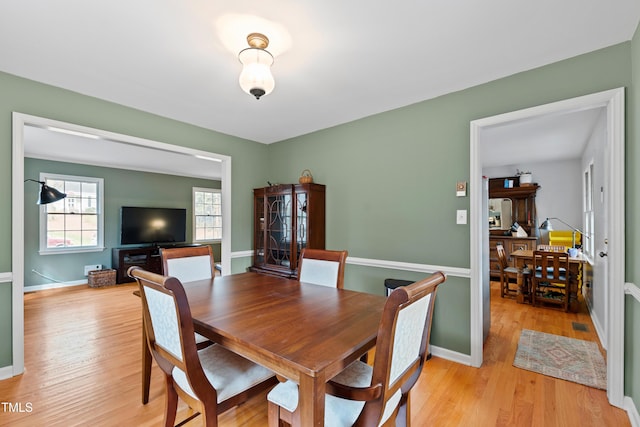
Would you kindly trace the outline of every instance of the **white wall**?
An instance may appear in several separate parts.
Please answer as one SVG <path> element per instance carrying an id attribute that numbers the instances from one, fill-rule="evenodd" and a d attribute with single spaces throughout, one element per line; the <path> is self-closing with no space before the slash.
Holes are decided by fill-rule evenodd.
<path id="1" fill-rule="evenodd" d="M 536 195 L 536 203 L 538 226 L 548 217 L 557 217 L 577 228 L 582 229 L 582 168 L 580 159 L 549 161 L 537 163 L 524 163 L 495 167 L 488 167 L 483 169 L 483 175 L 490 178 L 516 176 L 516 170 L 521 170 L 531 171 L 534 183 L 537 183 L 540 187 Z M 570 229 L 559 222 L 552 219 L 552 225 L 555 230 Z M 547 243 L 547 233 L 540 231 L 541 243 Z"/>

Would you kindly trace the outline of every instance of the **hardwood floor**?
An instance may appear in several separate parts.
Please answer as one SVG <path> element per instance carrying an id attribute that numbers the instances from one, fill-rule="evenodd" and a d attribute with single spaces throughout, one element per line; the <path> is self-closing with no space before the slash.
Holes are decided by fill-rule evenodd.
<path id="1" fill-rule="evenodd" d="M 142 405 L 140 399 L 140 300 L 132 295 L 135 285 L 120 285 L 101 289 L 93 289 L 83 286 L 25 294 L 25 374 L 0 382 L 0 401 L 12 404 L 0 406 L 0 426 L 158 426 L 163 422 L 164 392 L 160 370 L 153 366 L 150 404 Z M 564 313 L 517 304 L 513 299 L 501 299 L 497 285 L 492 291 L 492 328 L 485 347 L 484 364 L 479 370 L 434 357 L 427 364 L 411 398 L 413 426 L 630 426 L 626 412 L 608 405 L 605 391 L 529 372 L 512 366 L 520 331 L 524 328 L 595 341 L 596 335 L 586 309 L 579 313 Z M 220 416 L 221 426 L 263 426 L 267 424 L 266 400 L 264 394 Z M 588 332 L 574 331 L 572 322 L 587 324 Z M 182 404 L 178 419 L 185 419 L 190 411 Z M 197 418 L 187 426 L 201 426 L 201 419 Z"/>

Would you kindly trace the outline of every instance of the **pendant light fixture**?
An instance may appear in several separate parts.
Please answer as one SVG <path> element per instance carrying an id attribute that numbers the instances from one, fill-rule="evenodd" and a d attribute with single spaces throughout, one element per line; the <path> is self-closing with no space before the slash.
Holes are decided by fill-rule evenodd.
<path id="1" fill-rule="evenodd" d="M 258 33 L 252 33 L 247 36 L 247 41 L 250 47 L 246 48 L 239 52 L 238 57 L 243 66 L 242 72 L 239 77 L 239 84 L 244 91 L 258 99 L 262 96 L 267 95 L 274 90 L 275 82 L 270 68 L 274 61 L 273 56 L 265 49 L 268 47 L 269 41 L 265 35 Z"/>

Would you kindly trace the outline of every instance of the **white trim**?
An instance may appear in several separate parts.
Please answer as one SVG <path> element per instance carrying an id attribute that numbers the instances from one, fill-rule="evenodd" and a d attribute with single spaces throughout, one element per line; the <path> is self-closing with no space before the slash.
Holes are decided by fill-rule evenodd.
<path id="1" fill-rule="evenodd" d="M 13 363 L 12 370 L 14 376 L 24 372 L 24 214 L 24 134 L 23 129 L 26 124 L 42 127 L 54 127 L 96 135 L 105 140 L 113 140 L 133 145 L 185 155 L 210 157 L 221 160 L 221 185 L 223 209 L 223 234 L 224 238 L 221 245 L 221 260 L 223 274 L 230 274 L 231 268 L 231 227 L 232 223 L 231 194 L 231 157 L 224 155 L 160 142 L 88 127 L 20 113 L 13 111 L 12 118 L 12 269 L 13 273 L 12 300 L 12 335 Z M 87 143 L 99 143 L 101 139 L 97 139 Z M 104 165 L 110 167 L 114 165 Z"/>
<path id="2" fill-rule="evenodd" d="M 432 273 L 437 271 L 441 271 L 447 275 L 458 277 L 469 278 L 470 276 L 470 270 L 465 268 L 451 267 L 423 264 L 392 261 L 374 259 L 360 258 L 348 256 L 346 262 L 347 264 L 371 267 L 409 271 L 425 273 Z"/>
<path id="3" fill-rule="evenodd" d="M 625 283 L 625 294 L 633 296 L 636 300 L 638 302 L 640 302 L 640 288 L 634 284 L 632 283 Z"/>
<path id="4" fill-rule="evenodd" d="M 1 367 L 0 370 L 0 380 L 2 380 L 10 378 L 14 375 L 14 367 L 10 365 L 9 366 Z"/>
<path id="5" fill-rule="evenodd" d="M 640 416 L 632 398 L 627 396 L 624 399 L 624 408 L 627 413 L 632 427 L 640 427 Z"/>
<path id="6" fill-rule="evenodd" d="M 471 365 L 471 361 L 470 356 L 465 354 L 453 351 L 443 348 L 436 346 L 429 345 L 429 350 L 433 356 L 439 357 L 443 359 L 469 366 Z"/>
<path id="7" fill-rule="evenodd" d="M 470 269 L 456 267 L 440 266 L 425 264 L 373 259 L 354 257 L 349 256 L 346 260 L 346 264 L 388 269 L 418 272 L 423 273 L 433 273 L 440 270 L 448 276 L 466 278 L 470 278 Z M 232 252 L 232 258 L 241 258 L 254 256 L 252 250 Z"/>
<path id="8" fill-rule="evenodd" d="M 476 120 L 470 122 L 470 180 L 471 300 L 471 352 L 472 366 L 480 366 L 482 362 L 483 336 L 482 326 L 483 320 L 481 290 L 483 273 L 483 249 L 481 245 L 482 209 L 482 169 L 480 151 L 481 132 L 484 128 L 509 122 L 563 112 L 606 107 L 607 119 L 607 146 L 610 154 L 609 158 L 607 182 L 610 189 L 608 193 L 608 230 L 609 244 L 608 248 L 610 268 L 608 272 L 609 292 L 609 306 L 607 318 L 608 338 L 607 376 L 608 380 L 607 391 L 609 402 L 615 406 L 622 407 L 624 394 L 624 286 L 625 264 L 625 211 L 624 150 L 625 142 L 624 87 L 610 90 L 557 102 Z"/>
<path id="9" fill-rule="evenodd" d="M 14 281 L 13 280 L 13 274 L 10 272 L 2 272 L 4 273 L 0 273 L 0 283 L 5 283 Z"/>
<path id="10" fill-rule="evenodd" d="M 69 282 L 52 283 L 37 285 L 24 287 L 24 293 L 28 293 L 38 291 L 53 289 L 69 287 L 84 285 L 87 285 L 87 280 L 86 280 L 68 281 Z"/>
<path id="11" fill-rule="evenodd" d="M 234 259 L 240 258 L 251 257 L 253 256 L 253 250 L 247 250 L 243 251 L 239 251 L 233 252 L 231 254 L 231 258 Z"/>

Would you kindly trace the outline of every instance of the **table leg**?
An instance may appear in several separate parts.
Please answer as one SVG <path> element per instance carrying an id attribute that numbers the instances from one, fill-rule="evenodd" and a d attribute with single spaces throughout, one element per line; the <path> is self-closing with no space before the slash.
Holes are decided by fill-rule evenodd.
<path id="1" fill-rule="evenodd" d="M 144 322 L 144 318 L 143 316 L 142 339 L 142 401 L 143 405 L 148 403 L 149 399 L 150 386 L 151 372 L 152 360 L 152 356 L 149 349 L 147 344 L 146 329 Z"/>
<path id="2" fill-rule="evenodd" d="M 311 426 L 324 427 L 324 422 L 325 392 L 326 380 L 325 376 L 315 377 L 311 377 L 301 374 L 299 388 L 299 413 L 300 419 L 295 421 L 299 421 L 299 426 Z"/>

